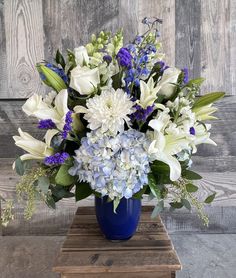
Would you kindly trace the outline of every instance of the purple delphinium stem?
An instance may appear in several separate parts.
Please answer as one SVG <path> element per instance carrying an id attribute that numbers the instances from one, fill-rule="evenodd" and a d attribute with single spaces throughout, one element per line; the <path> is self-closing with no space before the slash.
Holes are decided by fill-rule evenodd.
<path id="1" fill-rule="evenodd" d="M 140 106 L 140 105 L 137 104 L 134 106 L 136 110 L 132 115 L 131 113 L 130 117 L 133 122 L 135 120 L 144 122 L 153 111 L 154 109 L 154 105 L 150 106 L 149 106 L 145 109 Z"/>
<path id="2" fill-rule="evenodd" d="M 186 67 L 182 69 L 183 75 L 184 73 L 183 82 L 185 84 L 187 84 L 189 80 L 188 68 Z"/>
<path id="3" fill-rule="evenodd" d="M 133 58 L 131 54 L 130 53 L 127 48 L 121 48 L 117 54 L 116 57 L 120 66 L 128 68 L 130 68 L 132 63 L 132 58 Z"/>
<path id="4" fill-rule="evenodd" d="M 72 123 L 73 121 L 71 115 L 72 115 L 72 111 L 68 111 L 66 115 L 65 122 L 65 124 L 63 128 L 63 132 L 61 134 L 62 138 L 65 139 L 66 139 L 68 134 L 72 129 Z"/>

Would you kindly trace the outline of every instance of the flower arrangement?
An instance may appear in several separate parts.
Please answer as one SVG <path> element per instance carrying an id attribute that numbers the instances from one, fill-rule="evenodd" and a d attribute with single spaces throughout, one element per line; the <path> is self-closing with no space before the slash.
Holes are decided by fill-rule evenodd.
<path id="1" fill-rule="evenodd" d="M 216 118 L 212 115 L 217 109 L 211 105 L 224 96 L 223 92 L 215 92 L 199 96 L 199 91 L 204 78 L 189 80 L 187 68 L 179 69 L 166 65 L 163 61 L 164 55 L 161 51 L 158 27 L 162 20 L 145 18 L 143 22 L 147 27 L 147 31 L 142 35 L 137 35 L 132 43 L 124 45 L 121 30 L 112 36 L 109 32 L 101 32 L 98 36 L 92 35 L 91 42 L 67 52 L 66 59 L 57 51 L 54 63 L 45 62 L 37 64 L 37 69 L 43 82 L 53 90 L 44 97 L 34 93 L 21 108 L 27 115 L 38 119 L 38 129 L 45 130 L 44 138 L 40 141 L 19 128 L 19 135 L 13 137 L 16 145 L 27 152 L 14 162 L 15 171 L 22 177 L 16 188 L 19 198 L 27 197 L 25 217 L 30 218 L 34 210 L 34 200 L 40 198 L 50 207 L 55 208 L 55 203 L 64 198 L 74 197 L 77 202 L 93 194 L 97 196 L 108 196 L 109 201 L 113 201 L 115 212 L 121 198 L 141 198 L 146 194 L 151 199 L 156 198 L 156 206 L 152 214 L 153 218 L 164 208 L 164 200 L 168 199 L 171 210 L 185 207 L 191 210 L 191 205 L 195 206 L 201 218 L 207 225 L 208 219 L 203 210 L 204 203 L 210 203 L 215 198 L 215 193 L 200 201 L 195 193 L 199 188 L 192 182 L 201 178 L 198 174 L 190 170 L 192 154 L 197 153 L 197 146 L 204 143 L 216 145 L 210 137 L 211 125 L 204 122 Z M 2 224 L 6 224 L 12 217 L 11 212 L 12 202 L 8 202 L 2 217 Z"/>

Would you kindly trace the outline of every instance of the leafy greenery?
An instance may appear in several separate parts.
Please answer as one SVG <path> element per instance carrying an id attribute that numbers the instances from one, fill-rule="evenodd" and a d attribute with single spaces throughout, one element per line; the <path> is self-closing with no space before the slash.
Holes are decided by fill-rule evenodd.
<path id="1" fill-rule="evenodd" d="M 84 182 L 80 182 L 82 183 L 77 183 L 76 186 L 75 197 L 76 201 L 79 201 L 86 198 L 92 194 L 93 192 L 93 191 L 88 183 Z"/>
<path id="2" fill-rule="evenodd" d="M 207 197 L 204 202 L 207 204 L 211 204 L 209 203 L 213 202 L 214 198 L 215 200 L 216 193 L 213 193 L 213 194 Z"/>
<path id="3" fill-rule="evenodd" d="M 61 90 L 66 89 L 67 89 L 67 87 L 65 83 L 61 77 L 59 75 L 49 68 L 42 64 L 37 64 L 36 66 L 39 73 L 41 73 L 44 77 L 45 78 L 43 81 L 46 85 L 54 89 L 59 93 Z"/>
<path id="4" fill-rule="evenodd" d="M 68 173 L 68 171 L 71 166 L 72 165 L 66 164 L 62 165 L 61 165 L 55 177 L 55 180 L 56 184 L 65 186 L 69 186 L 73 184 L 75 182 L 76 178 Z"/>
<path id="5" fill-rule="evenodd" d="M 21 157 L 18 157 L 15 162 L 15 169 L 17 174 L 21 176 L 23 176 L 25 172 L 31 168 L 31 161 L 29 160 L 23 161 L 19 158 Z"/>
<path id="6" fill-rule="evenodd" d="M 194 113 L 194 109 L 197 108 L 205 106 L 210 104 L 224 97 L 225 93 L 223 92 L 211 92 L 213 93 L 209 93 L 201 97 L 196 100 L 193 106 L 193 111 Z"/>

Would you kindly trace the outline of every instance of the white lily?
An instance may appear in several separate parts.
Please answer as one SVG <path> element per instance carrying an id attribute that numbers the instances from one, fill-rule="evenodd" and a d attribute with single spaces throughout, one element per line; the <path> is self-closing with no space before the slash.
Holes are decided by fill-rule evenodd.
<path id="1" fill-rule="evenodd" d="M 45 136 L 45 142 L 36 139 L 26 132 L 23 132 L 19 127 L 18 131 L 20 136 L 13 136 L 14 142 L 15 140 L 15 145 L 21 148 L 27 152 L 29 152 L 28 153 L 21 156 L 21 160 L 27 160 L 32 159 L 41 160 L 48 156 L 52 155 L 53 153 L 53 149 L 54 148 L 50 147 L 51 141 L 54 135 L 58 134 L 58 130 L 52 129 L 53 130 L 48 130 Z"/>
<path id="2" fill-rule="evenodd" d="M 149 132 L 149 136 L 152 141 L 148 149 L 148 153 L 150 154 L 151 160 L 158 160 L 163 162 L 170 166 L 170 180 L 174 181 L 179 179 L 181 175 L 181 166 L 175 155 L 184 149 L 187 149 L 189 145 L 189 142 L 183 134 L 168 134 L 164 135 L 164 130 L 168 124 L 169 120 L 168 114 L 162 112 L 157 119 L 151 120 L 149 124 L 154 130 Z"/>
<path id="3" fill-rule="evenodd" d="M 157 92 L 160 90 L 161 86 L 156 86 L 155 88 L 155 83 L 152 77 L 148 80 L 147 84 L 145 81 L 141 80 L 140 81 L 140 89 L 141 93 L 140 95 L 140 99 L 138 102 L 142 108 L 146 109 L 147 107 L 152 105 L 155 101 L 157 98 Z"/>
<path id="4" fill-rule="evenodd" d="M 217 119 L 217 117 L 211 115 L 214 113 L 218 110 L 216 107 L 212 107 L 212 104 L 210 104 L 205 106 L 193 108 L 192 110 L 195 114 L 197 120 L 201 121 Z"/>
<path id="5" fill-rule="evenodd" d="M 176 89 L 176 86 L 170 83 L 177 83 L 178 77 L 181 72 L 182 71 L 176 68 L 169 68 L 165 70 L 161 79 L 158 83 L 159 86 L 161 86 L 161 89 L 157 92 L 161 95 L 165 96 L 165 98 L 169 98 L 172 96 Z"/>
<path id="6" fill-rule="evenodd" d="M 34 116 L 40 120 L 42 120 L 51 119 L 56 125 L 59 130 L 63 130 L 66 115 L 69 110 L 67 106 L 68 97 L 68 93 L 67 90 L 61 90 L 56 96 L 54 102 L 55 106 L 50 105 L 49 103 L 44 101 L 40 95 L 35 94 L 29 98 L 23 106 L 22 109 L 28 116 Z"/>
<path id="7" fill-rule="evenodd" d="M 200 144 L 210 144 L 216 146 L 217 144 L 211 139 L 210 138 L 210 134 L 209 130 L 211 129 L 211 125 L 209 124 L 205 124 L 205 126 L 197 123 L 194 127 L 195 133 L 195 134 L 192 139 L 191 146 L 193 150 L 193 153 L 196 153 L 197 149 L 196 146 Z"/>

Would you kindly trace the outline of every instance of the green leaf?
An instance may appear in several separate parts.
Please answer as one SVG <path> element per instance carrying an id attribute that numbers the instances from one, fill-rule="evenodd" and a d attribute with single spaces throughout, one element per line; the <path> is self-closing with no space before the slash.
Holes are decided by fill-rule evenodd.
<path id="1" fill-rule="evenodd" d="M 46 201 L 47 206 L 53 209 L 56 209 L 56 207 L 54 199 L 50 196 L 46 199 L 45 203 Z"/>
<path id="2" fill-rule="evenodd" d="M 179 209 L 183 207 L 183 204 L 180 202 L 172 202 L 170 203 L 169 203 L 172 208 Z"/>
<path id="3" fill-rule="evenodd" d="M 40 177 L 38 179 L 38 186 L 42 192 L 43 193 L 47 193 L 49 188 L 50 182 L 49 178 L 44 176 Z"/>
<path id="4" fill-rule="evenodd" d="M 76 184 L 75 198 L 77 202 L 78 201 L 79 201 L 86 198 L 92 194 L 93 192 L 89 184 L 85 182 L 80 183 Z"/>
<path id="5" fill-rule="evenodd" d="M 61 65 L 64 70 L 65 67 L 65 62 L 64 58 L 58 49 L 56 53 L 56 58 L 55 59 L 56 63 Z"/>
<path id="6" fill-rule="evenodd" d="M 205 199 L 204 203 L 209 204 L 212 202 L 213 202 L 214 198 L 215 200 L 216 193 L 213 193 L 213 194 L 209 196 Z"/>
<path id="7" fill-rule="evenodd" d="M 153 210 L 151 216 L 152 219 L 157 217 L 162 210 L 163 212 L 164 206 L 164 201 L 162 200 L 158 202 L 158 203 Z"/>
<path id="8" fill-rule="evenodd" d="M 65 188 L 63 186 L 57 185 L 51 188 L 52 193 L 55 198 L 54 197 L 54 201 L 57 201 L 63 198 L 69 198 L 74 197 L 74 193 L 73 193 L 69 191 Z"/>
<path id="9" fill-rule="evenodd" d="M 198 86 L 202 86 L 200 85 L 204 82 L 205 78 L 200 78 L 202 77 L 194 79 L 193 79 L 189 81 L 186 85 L 186 87 L 191 87 L 193 85 Z"/>
<path id="10" fill-rule="evenodd" d="M 197 108 L 208 105 L 222 98 L 223 96 L 224 98 L 225 93 L 223 92 L 211 92 L 213 93 L 209 93 L 201 97 L 196 100 L 193 106 L 193 112 L 195 108 Z"/>
<path id="11" fill-rule="evenodd" d="M 188 209 L 189 210 L 191 210 L 191 206 L 190 202 L 186 199 L 181 199 L 181 201 L 184 207 Z"/>
<path id="12" fill-rule="evenodd" d="M 133 195 L 133 198 L 136 199 L 142 199 L 142 196 L 145 192 L 147 188 L 147 185 L 145 186 L 139 191 Z"/>
<path id="13" fill-rule="evenodd" d="M 15 161 L 15 170 L 18 175 L 23 176 L 26 170 L 30 169 L 31 167 L 31 161 L 29 160 L 22 161 L 19 156 Z"/>
<path id="14" fill-rule="evenodd" d="M 194 172 L 190 170 L 185 170 L 185 172 L 184 170 L 182 174 L 183 176 L 183 177 L 189 180 L 198 180 L 203 178 L 199 175 L 200 174 Z"/>
<path id="15" fill-rule="evenodd" d="M 198 187 L 197 186 L 190 183 L 185 185 L 186 187 L 187 192 L 192 193 L 197 191 L 198 189 Z"/>
<path id="16" fill-rule="evenodd" d="M 69 168 L 71 168 L 71 165 L 63 164 L 65 165 L 61 165 L 58 172 L 57 173 L 55 178 L 55 182 L 60 185 L 67 186 L 71 185 L 75 182 L 76 178 L 77 177 L 71 176 L 68 172 Z"/>
<path id="17" fill-rule="evenodd" d="M 157 186 L 156 180 L 153 174 L 151 173 L 149 173 L 148 176 L 148 184 L 153 195 L 158 198 L 160 199 L 161 197 L 161 192 L 159 188 Z"/>
<path id="18" fill-rule="evenodd" d="M 41 73 L 45 76 L 45 80 L 43 80 L 44 83 L 49 86 L 56 90 L 58 92 L 59 92 L 63 89 L 67 89 L 67 87 L 65 83 L 61 77 L 56 73 L 55 72 L 44 65 L 42 64 L 37 64 L 36 66 L 39 73 Z"/>

